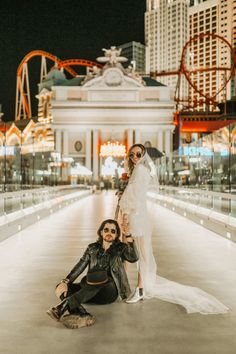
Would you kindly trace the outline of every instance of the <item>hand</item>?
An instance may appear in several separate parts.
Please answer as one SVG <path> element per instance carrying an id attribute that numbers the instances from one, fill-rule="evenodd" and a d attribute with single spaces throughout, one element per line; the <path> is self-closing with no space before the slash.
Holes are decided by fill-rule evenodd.
<path id="1" fill-rule="evenodd" d="M 123 223 L 124 225 L 128 225 L 129 223 L 129 219 L 127 214 L 123 214 Z"/>
<path id="2" fill-rule="evenodd" d="M 125 214 L 123 216 L 123 221 L 121 225 L 122 229 L 122 233 L 127 234 L 125 235 L 130 234 L 130 228 L 129 223 L 128 216 L 129 215 Z"/>
<path id="3" fill-rule="evenodd" d="M 68 290 L 68 285 L 66 283 L 62 282 L 59 284 L 58 285 L 55 290 L 55 294 L 59 299 L 61 295 L 63 294 L 65 298 L 66 297 Z"/>
<path id="4" fill-rule="evenodd" d="M 117 190 L 116 195 L 118 198 L 119 199 L 120 199 L 123 193 L 122 191 L 118 191 Z"/>

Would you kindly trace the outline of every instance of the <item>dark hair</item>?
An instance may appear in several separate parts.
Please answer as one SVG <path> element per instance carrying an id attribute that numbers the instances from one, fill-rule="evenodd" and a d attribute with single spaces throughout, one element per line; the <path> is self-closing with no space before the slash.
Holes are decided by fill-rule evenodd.
<path id="1" fill-rule="evenodd" d="M 100 242 L 104 241 L 103 240 L 101 233 L 103 231 L 105 224 L 110 223 L 110 224 L 114 224 L 115 225 L 117 234 L 116 237 L 115 241 L 117 242 L 119 239 L 121 232 L 119 225 L 117 221 L 113 219 L 107 219 L 103 221 L 100 226 L 97 232 L 98 238 L 99 236 L 98 241 Z"/>
<path id="2" fill-rule="evenodd" d="M 139 147 L 142 151 L 142 155 L 144 155 L 146 153 L 146 149 L 144 145 L 140 144 L 135 144 L 131 146 L 128 152 L 128 156 L 127 154 L 128 160 L 128 166 L 130 174 L 132 174 L 134 168 L 134 164 L 130 157 L 130 154 L 133 148 L 135 147 Z"/>

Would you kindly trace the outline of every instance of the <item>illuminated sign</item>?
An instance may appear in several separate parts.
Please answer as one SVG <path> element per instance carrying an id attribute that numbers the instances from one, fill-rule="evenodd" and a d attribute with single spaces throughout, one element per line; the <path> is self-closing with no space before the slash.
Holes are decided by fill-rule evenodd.
<path id="1" fill-rule="evenodd" d="M 224 146 L 217 146 L 220 144 L 215 144 L 214 147 L 214 151 L 206 147 L 185 146 L 179 148 L 179 153 L 180 155 L 189 156 L 207 156 L 209 157 L 214 155 L 214 153 L 220 153 L 221 156 L 228 156 L 229 153 L 226 147 Z"/>
<path id="2" fill-rule="evenodd" d="M 199 155 L 204 156 L 212 156 L 213 154 L 213 153 L 209 148 L 203 147 L 185 146 L 182 148 L 181 149 L 181 154 L 185 155 L 186 156 L 195 156 Z"/>
<path id="3" fill-rule="evenodd" d="M 126 155 L 126 146 L 117 142 L 108 142 L 105 144 L 101 145 L 100 150 L 100 156 L 103 157 L 125 157 Z"/>

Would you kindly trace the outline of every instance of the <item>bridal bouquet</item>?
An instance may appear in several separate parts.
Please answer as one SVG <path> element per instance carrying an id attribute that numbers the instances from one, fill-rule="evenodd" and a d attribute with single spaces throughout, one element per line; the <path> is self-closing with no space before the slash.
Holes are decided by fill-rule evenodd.
<path id="1" fill-rule="evenodd" d="M 129 179 L 129 177 L 127 173 L 122 173 L 121 178 L 120 176 L 118 187 L 118 191 L 123 192 L 124 192 L 125 189 L 128 183 Z"/>

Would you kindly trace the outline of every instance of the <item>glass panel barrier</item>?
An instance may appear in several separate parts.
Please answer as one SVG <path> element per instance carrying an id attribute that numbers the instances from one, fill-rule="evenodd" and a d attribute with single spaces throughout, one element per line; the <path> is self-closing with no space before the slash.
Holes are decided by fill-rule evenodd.
<path id="1" fill-rule="evenodd" d="M 45 186 L 53 186 L 79 184 L 80 179 L 91 184 L 91 176 L 89 169 L 83 176 L 79 164 L 75 162 L 73 158 L 67 156 L 63 156 L 55 151 L 52 141 L 47 142 L 43 135 L 33 129 L 24 131 L 20 124 L 15 126 L 10 122 L 6 122 L 0 121 L 0 193 L 30 189 L 41 188 Z M 35 199 L 39 198 L 37 195 Z"/>
<path id="2" fill-rule="evenodd" d="M 66 186 L 62 187 L 62 186 L 50 188 L 46 188 L 42 189 L 41 188 L 24 191 L 15 192 L 7 193 L 2 193 L 0 196 L 0 216 L 10 214 L 21 209 L 33 206 L 55 198 L 61 196 L 84 190 L 89 190 L 89 186 L 80 185 L 75 186 Z"/>
<path id="3" fill-rule="evenodd" d="M 156 161 L 157 170 L 159 181 L 161 194 L 170 196 L 228 215 L 236 216 L 236 199 L 233 197 L 236 193 L 236 124 L 233 123 L 211 134 L 206 134 L 200 139 L 192 143 L 183 145 L 168 157 L 164 156 Z"/>

